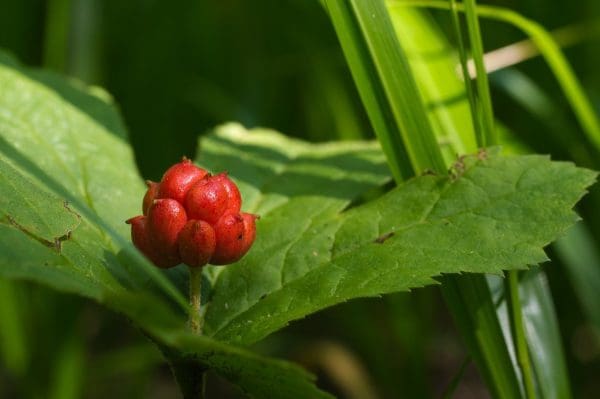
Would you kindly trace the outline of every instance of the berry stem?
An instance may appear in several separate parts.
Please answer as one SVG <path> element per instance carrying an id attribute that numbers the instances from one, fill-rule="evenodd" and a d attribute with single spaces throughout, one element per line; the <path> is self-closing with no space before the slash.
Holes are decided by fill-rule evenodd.
<path id="1" fill-rule="evenodd" d="M 190 276 L 189 283 L 189 297 L 191 309 L 190 308 L 189 323 L 190 330 L 195 334 L 201 335 L 202 325 L 202 321 L 200 312 L 201 306 L 201 291 L 202 271 L 202 267 L 189 267 Z"/>

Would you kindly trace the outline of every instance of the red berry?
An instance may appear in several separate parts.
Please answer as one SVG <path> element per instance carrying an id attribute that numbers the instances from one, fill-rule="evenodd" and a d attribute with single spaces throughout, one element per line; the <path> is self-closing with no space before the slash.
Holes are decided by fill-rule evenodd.
<path id="1" fill-rule="evenodd" d="M 235 262 L 245 255 L 255 239 L 255 222 L 256 216 L 249 214 L 232 214 L 228 213 L 221 218 L 214 227 L 216 239 L 216 246 L 215 251 L 210 261 L 211 264 L 218 265 L 228 264 Z"/>
<path id="2" fill-rule="evenodd" d="M 185 202 L 185 207 L 190 219 L 194 219 L 203 220 L 211 224 L 215 224 L 218 221 L 228 208 L 229 200 L 229 195 L 227 190 L 223 184 L 214 175 L 203 179 L 195 183 L 193 187 L 188 191 Z"/>
<path id="3" fill-rule="evenodd" d="M 222 184 L 228 194 L 229 199 L 227 207 L 227 212 L 236 213 L 240 212 L 241 206 L 241 195 L 238 188 L 234 182 L 227 176 L 227 171 L 214 176 L 214 179 Z"/>
<path id="4" fill-rule="evenodd" d="M 240 249 L 241 253 L 240 258 L 245 255 L 252 245 L 256 237 L 256 219 L 258 219 L 257 215 L 246 213 L 240 213 L 244 221 L 244 233 L 243 242 Z"/>
<path id="5" fill-rule="evenodd" d="M 200 220 L 189 220 L 179 234 L 179 251 L 182 261 L 189 266 L 194 267 L 198 267 L 203 266 L 208 263 L 215 249 L 216 242 L 215 239 L 215 233 L 211 225 L 204 221 Z"/>
<path id="6" fill-rule="evenodd" d="M 188 159 L 184 158 L 182 161 L 174 165 L 167 170 L 163 176 L 160 185 L 157 198 L 170 198 L 183 203 L 188 190 L 192 187 L 193 184 L 207 175 L 206 171 L 196 166 Z"/>
<path id="7" fill-rule="evenodd" d="M 157 196 L 159 188 L 159 183 L 153 182 L 147 179 L 146 184 L 148 188 L 148 189 L 143 199 L 143 214 L 146 215 L 148 214 L 148 210 Z"/>
<path id="8" fill-rule="evenodd" d="M 181 262 L 179 254 L 177 238 L 180 232 L 188 220 L 185 210 L 181 204 L 175 200 L 171 199 L 156 199 L 148 211 L 148 228 L 150 237 L 150 241 L 154 250 L 163 255 L 169 260 L 169 264 L 174 266 Z"/>
<path id="9" fill-rule="evenodd" d="M 210 261 L 211 264 L 218 265 L 222 265 L 232 263 L 239 259 L 238 254 L 239 253 L 244 234 L 244 219 L 238 214 L 225 214 L 214 226 L 216 241 L 216 246 L 215 251 Z"/>
<path id="10" fill-rule="evenodd" d="M 126 221 L 126 223 L 131 224 L 132 228 L 131 233 L 132 241 L 137 248 L 151 261 L 156 265 L 160 267 L 170 267 L 170 260 L 157 253 L 152 245 L 147 227 L 147 218 L 144 216 L 137 216 Z"/>
<path id="11" fill-rule="evenodd" d="M 132 241 L 137 248 L 148 257 L 150 257 L 151 249 L 152 248 L 147 231 L 147 218 L 140 215 L 127 220 L 126 223 L 131 225 L 131 235 Z"/>

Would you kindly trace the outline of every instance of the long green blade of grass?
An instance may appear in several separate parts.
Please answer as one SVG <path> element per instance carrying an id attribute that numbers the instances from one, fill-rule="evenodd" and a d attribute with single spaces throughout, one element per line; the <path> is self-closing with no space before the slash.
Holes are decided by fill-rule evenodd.
<path id="1" fill-rule="evenodd" d="M 479 16 L 504 22 L 514 26 L 524 32 L 534 42 L 556 78 L 572 108 L 576 117 L 588 139 L 596 148 L 600 151 L 600 121 L 582 86 L 565 56 L 562 52 L 559 45 L 548 31 L 536 22 L 524 17 L 518 13 L 505 8 L 485 5 L 479 5 L 477 11 Z M 438 0 L 403 0 L 392 2 L 391 7 L 403 7 L 410 6 L 443 9 L 448 10 L 450 6 L 447 2 Z M 463 5 L 458 5 L 458 11 L 464 11 Z"/>
<path id="2" fill-rule="evenodd" d="M 407 59 L 400 49 L 395 36 L 388 33 L 394 31 L 382 1 L 330 1 L 325 2 L 358 89 L 377 136 L 388 159 L 396 161 L 389 163 L 396 181 L 412 176 L 414 172 L 429 169 L 445 170 L 445 166 L 442 157 L 436 152 L 429 150 L 437 146 L 416 86 L 411 74 Z M 422 140 L 409 139 L 410 132 L 422 132 Z M 413 98 L 408 93 L 418 95 Z"/>
<path id="3" fill-rule="evenodd" d="M 428 111 L 430 121 L 447 165 L 454 162 L 458 154 L 472 153 L 478 150 L 469 103 L 463 100 L 465 93 L 465 83 L 457 77 L 454 67 L 456 63 L 454 55 L 454 49 L 443 38 L 441 31 L 436 27 L 432 18 L 420 10 L 406 7 L 397 7 L 389 13 L 397 36 L 409 57 L 409 62 Z"/>
<path id="4" fill-rule="evenodd" d="M 477 105 L 474 91 L 472 87 L 471 80 L 469 74 L 468 68 L 466 46 L 465 48 L 462 32 L 459 15 L 458 16 L 457 4 L 456 0 L 450 0 L 451 8 L 451 15 L 452 23 L 455 33 L 460 61 L 462 75 L 471 112 L 468 113 L 470 114 L 477 143 L 481 143 L 485 141 L 483 134 L 483 128 L 480 121 L 473 110 L 477 109 Z"/>
<path id="5" fill-rule="evenodd" d="M 411 172 L 431 169 L 444 173 L 446 166 L 428 120 L 427 114 L 404 53 L 396 36 L 383 1 L 379 0 L 326 0 L 326 5 L 362 98 L 392 169 L 397 171 L 404 170 L 403 174 L 395 174 L 396 179 Z M 482 276 L 472 275 L 459 278 L 446 278 L 442 287 L 445 297 L 472 354 L 495 397 L 510 398 L 520 397 L 519 385 L 512 365 L 486 281 Z M 380 122 L 382 114 L 395 118 L 393 130 Z M 403 153 L 410 154 L 409 165 L 406 160 L 397 156 Z M 400 148 L 388 148 L 395 145 Z"/>
<path id="6" fill-rule="evenodd" d="M 571 390 L 556 314 L 545 274 L 541 268 L 534 268 L 524 273 L 520 283 L 520 292 L 528 341 L 531 349 L 531 360 L 540 397 L 546 399 L 566 399 L 571 398 Z"/>
<path id="7" fill-rule="evenodd" d="M 475 0 L 465 0 L 464 5 L 468 28 L 469 40 L 472 50 L 472 55 L 476 70 L 477 97 L 479 100 L 480 108 L 472 108 L 472 113 L 482 118 L 483 132 L 479 146 L 484 147 L 497 144 L 497 138 L 495 132 L 493 111 L 488 79 L 483 60 L 483 48 L 478 18 L 476 8 Z M 451 8 L 456 12 L 456 4 Z M 468 80 L 464 83 L 468 84 Z"/>
<path id="8" fill-rule="evenodd" d="M 457 324 L 459 330 L 493 397 L 498 398 L 521 398 L 520 386 L 496 312 L 496 307 L 491 298 L 490 290 L 484 277 L 476 275 L 466 275 L 461 278 L 445 279 L 443 283 L 442 292 Z"/>

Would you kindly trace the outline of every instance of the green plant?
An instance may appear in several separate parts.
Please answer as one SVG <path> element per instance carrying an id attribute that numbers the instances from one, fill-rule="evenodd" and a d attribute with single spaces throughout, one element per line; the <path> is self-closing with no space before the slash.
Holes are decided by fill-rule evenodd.
<path id="1" fill-rule="evenodd" d="M 298 319 L 350 299 L 407 291 L 441 282 L 443 293 L 470 351 L 494 397 L 534 396 L 545 388 L 538 383 L 543 365 L 529 355 L 521 301 L 547 301 L 541 269 L 519 276 L 518 271 L 548 260 L 542 248 L 562 235 L 579 219 L 572 209 L 596 178 L 595 172 L 539 155 L 509 155 L 499 149 L 487 82 L 479 80 L 468 96 L 472 114 L 445 118 L 425 107 L 431 93 L 421 87 L 428 65 L 420 70 L 406 55 L 400 29 L 403 16 L 387 9 L 382 1 L 324 1 L 379 141 L 311 143 L 264 129 L 246 129 L 238 124 L 222 125 L 201 139 L 195 163 L 211 172 L 226 170 L 239 187 L 246 211 L 262 215 L 256 223 L 256 241 L 245 257 L 225 268 L 191 268 L 189 280 L 179 266 L 160 271 L 134 249 L 123 221 L 138 212 L 142 197 L 144 216 L 168 201 L 186 204 L 185 193 L 163 193 L 165 185 L 151 184 L 145 189 L 119 116 L 107 95 L 54 76 L 50 86 L 42 75 L 3 55 L 0 66 L 0 212 L 0 276 L 10 279 L 28 280 L 94 300 L 126 316 L 159 348 L 170 365 L 185 397 L 203 396 L 205 373 L 215 372 L 255 397 L 327 397 L 331 395 L 314 385 L 314 377 L 294 364 L 259 355 L 247 348 Z M 481 79 L 483 68 L 475 3 L 465 2 L 471 47 Z M 161 252 L 175 254 L 164 265 L 174 266 L 182 247 L 171 237 Z M 483 274 L 498 274 L 508 271 L 506 288 L 485 278 Z M 509 354 L 512 343 L 504 337 L 508 325 L 520 361 L 516 364 Z M 195 243 L 197 230 L 183 217 L 179 227 L 190 232 L 189 241 Z M 134 243 L 153 258 L 143 241 L 134 230 Z M 453 120 L 474 121 L 469 129 L 459 129 Z M 190 284 L 190 306 L 186 301 L 185 282 Z M 497 316 L 509 309 L 509 324 Z M 131 227 L 144 229 L 136 217 Z M 458 158 L 447 147 L 461 149 Z M 397 187 L 387 188 L 393 176 Z"/>

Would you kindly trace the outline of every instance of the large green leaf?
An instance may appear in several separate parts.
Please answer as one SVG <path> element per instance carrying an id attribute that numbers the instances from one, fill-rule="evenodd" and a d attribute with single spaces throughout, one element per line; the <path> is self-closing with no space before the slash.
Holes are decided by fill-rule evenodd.
<path id="1" fill-rule="evenodd" d="M 343 212 L 350 200 L 333 197 L 328 187 L 336 184 L 335 179 L 319 184 L 325 174 L 318 165 L 321 161 L 349 192 L 349 176 L 343 174 L 340 160 L 322 157 L 332 148 L 295 142 L 258 129 L 247 134 L 239 125 L 228 125 L 207 138 L 203 143 L 200 162 L 209 169 L 220 170 L 229 159 L 238 159 L 239 182 L 245 196 L 253 204 L 271 204 L 267 206 L 249 206 L 251 211 L 258 209 L 262 217 L 258 225 L 258 238 L 251 252 L 239 262 L 222 270 L 216 279 L 213 293 L 207 308 L 205 332 L 220 339 L 247 344 L 258 340 L 294 320 L 323 308 L 352 298 L 405 290 L 435 283 L 434 277 L 446 273 L 472 272 L 479 273 L 498 273 L 502 270 L 520 268 L 547 260 L 542 248 L 563 232 L 577 218 L 570 209 L 594 177 L 594 173 L 575 168 L 572 164 L 551 162 L 544 156 L 503 157 L 489 154 L 464 158 L 459 166 L 467 169 L 456 179 L 446 175 L 417 177 L 376 200 Z M 265 152 L 279 163 L 278 172 L 265 177 L 256 164 L 265 161 Z M 290 182 L 301 182 L 302 192 L 290 192 Z M 331 169 L 338 161 L 339 171 Z"/>
<path id="2" fill-rule="evenodd" d="M 0 67 L 0 272 L 3 277 L 38 281 L 59 290 L 78 294 L 101 302 L 130 318 L 159 344 L 169 349 L 169 356 L 174 364 L 185 358 L 202 368 L 210 368 L 241 387 L 245 391 L 258 397 L 289 397 L 292 391 L 298 397 L 322 397 L 326 395 L 314 387 L 310 375 L 294 365 L 261 357 L 244 350 L 203 337 L 194 336 L 185 331 L 185 300 L 160 271 L 143 259 L 128 241 L 128 230 L 124 220 L 138 213 L 144 186 L 136 172 L 131 151 L 113 122 L 118 118 L 113 108 L 103 100 L 53 76 L 29 71 L 18 69 L 14 62 L 3 58 Z M 55 90 L 41 83 L 51 79 Z"/>

